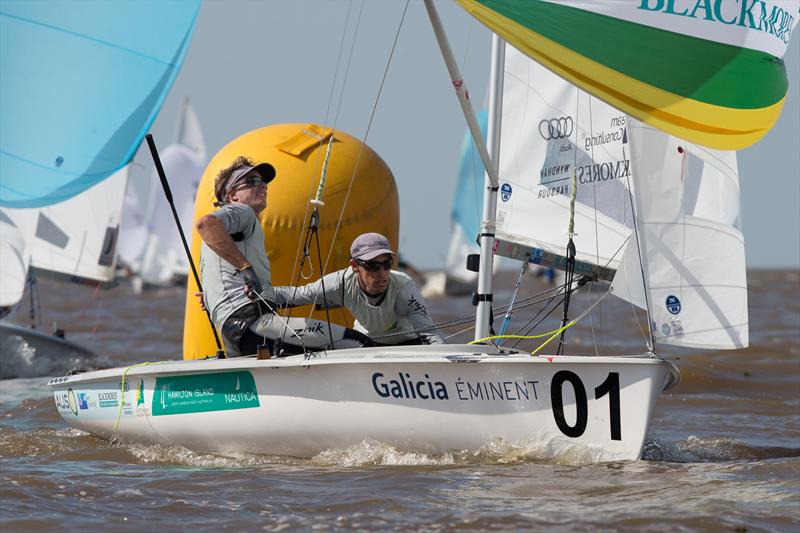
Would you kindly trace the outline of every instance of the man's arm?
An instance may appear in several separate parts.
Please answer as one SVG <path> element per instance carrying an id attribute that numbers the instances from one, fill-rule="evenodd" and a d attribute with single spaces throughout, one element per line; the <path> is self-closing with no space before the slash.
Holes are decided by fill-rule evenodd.
<path id="1" fill-rule="evenodd" d="M 295 307 L 313 303 L 322 304 L 327 301 L 329 307 L 343 306 L 342 295 L 343 271 L 336 271 L 331 273 L 316 281 L 305 285 L 296 287 L 292 286 L 274 286 L 276 301 L 281 307 Z M 324 298 L 323 295 L 323 282 L 324 284 Z"/>
<path id="2" fill-rule="evenodd" d="M 404 317 L 408 319 L 413 329 L 426 344 L 440 344 L 445 343 L 443 339 L 433 327 L 433 322 L 427 310 L 426 305 L 414 282 L 408 282 L 400 291 L 396 300 L 395 309 L 398 317 Z"/>
<path id="3" fill-rule="evenodd" d="M 207 214 L 199 219 L 196 224 L 196 228 L 202 240 L 220 257 L 232 265 L 235 269 L 240 270 L 250 265 L 246 258 L 235 244 L 233 240 L 226 230 L 223 223 L 216 217 L 211 214 Z"/>

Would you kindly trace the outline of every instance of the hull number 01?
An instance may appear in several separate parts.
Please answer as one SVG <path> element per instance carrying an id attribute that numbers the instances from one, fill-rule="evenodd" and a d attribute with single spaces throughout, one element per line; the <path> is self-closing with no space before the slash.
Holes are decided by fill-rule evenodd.
<path id="1" fill-rule="evenodd" d="M 556 373 L 552 379 L 550 391 L 551 395 L 551 404 L 555 422 L 562 433 L 573 438 L 580 437 L 585 431 L 588 418 L 588 401 L 585 387 L 578 375 L 570 371 L 562 370 Z M 610 422 L 610 435 L 612 440 L 621 440 L 620 397 L 619 374 L 615 372 L 611 372 L 603 383 L 594 389 L 595 398 L 597 401 L 608 394 L 609 400 Z M 566 421 L 564 414 L 563 389 L 565 382 L 569 382 L 574 391 L 576 411 L 577 415 L 573 426 Z"/>

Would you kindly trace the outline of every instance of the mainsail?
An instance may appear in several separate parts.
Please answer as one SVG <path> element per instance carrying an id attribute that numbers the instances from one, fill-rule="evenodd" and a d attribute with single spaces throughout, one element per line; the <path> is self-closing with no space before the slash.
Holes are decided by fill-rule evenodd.
<path id="1" fill-rule="evenodd" d="M 200 5 L 198 0 L 165 2 L 23 1 L 6 0 L 0 7 L 0 120 L 0 205 L 18 208 L 40 207 L 64 201 L 82 192 L 121 169 L 130 161 L 154 119 L 176 76 L 187 49 Z"/>
<path id="2" fill-rule="evenodd" d="M 610 2 L 603 0 L 528 0 L 522 3 L 497 0 L 458 0 L 463 8 L 508 42 L 565 79 L 626 113 L 662 130 L 695 143 L 727 150 L 745 148 L 760 139 L 775 123 L 785 100 L 788 84 L 782 58 L 798 18 L 798 2 L 787 0 L 757 0 L 736 2 L 681 0 L 647 0 Z"/>

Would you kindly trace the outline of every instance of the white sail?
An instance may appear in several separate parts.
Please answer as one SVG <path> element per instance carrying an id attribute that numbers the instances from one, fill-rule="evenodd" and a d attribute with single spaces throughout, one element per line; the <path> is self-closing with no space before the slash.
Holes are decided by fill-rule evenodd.
<path id="1" fill-rule="evenodd" d="M 565 262 L 573 173 L 577 182 L 575 217 L 576 273 L 593 273 L 601 279 L 611 280 L 632 229 L 632 210 L 628 188 L 631 174 L 625 114 L 573 86 L 507 44 L 506 53 L 500 159 L 500 196 L 497 213 L 497 254 L 563 269 Z"/>
<path id="2" fill-rule="evenodd" d="M 196 153 L 200 159 L 205 160 L 207 156 L 206 146 L 199 120 L 193 107 L 190 102 L 189 98 L 185 97 L 182 102 L 180 113 L 176 125 L 174 136 L 173 144 L 183 145 Z"/>
<path id="3" fill-rule="evenodd" d="M 26 228 L 32 227 L 29 222 L 31 210 L 16 210 L 0 209 L 0 307 L 5 308 L 12 306 L 19 302 L 23 296 L 30 259 L 30 242 L 32 231 L 27 230 L 30 235 L 25 236 Z"/>
<path id="4" fill-rule="evenodd" d="M 30 210 L 11 210 L 36 212 L 33 222 L 35 230 L 31 246 L 31 266 L 43 271 L 65 276 L 74 281 L 85 279 L 101 281 L 110 281 L 114 279 L 116 264 L 116 246 L 123 200 L 130 168 L 126 166 L 118 172 L 79 195 L 75 196 L 64 202 L 40 209 Z"/>
<path id="5" fill-rule="evenodd" d="M 154 285 L 165 285 L 178 277 L 185 276 L 189 267 L 170 207 L 165 199 L 159 177 L 154 171 L 148 181 L 136 190 L 132 189 L 126 201 L 126 222 L 121 239 L 122 256 L 127 266 L 139 275 L 144 282 Z M 174 142 L 161 151 L 160 158 L 172 192 L 174 204 L 185 233 L 190 231 L 194 209 L 194 199 L 199 181 L 205 169 L 207 161 L 205 144 L 196 114 L 187 99 L 184 99 L 176 126 Z"/>
<path id="6" fill-rule="evenodd" d="M 636 191 L 635 198 L 638 241 L 629 247 L 612 288 L 614 294 L 643 308 L 649 307 L 654 337 L 658 342 L 688 347 L 718 349 L 734 349 L 748 347 L 748 320 L 744 241 L 739 226 L 739 184 L 735 153 L 708 149 L 668 135 L 629 118 L 633 171 L 636 175 Z"/>

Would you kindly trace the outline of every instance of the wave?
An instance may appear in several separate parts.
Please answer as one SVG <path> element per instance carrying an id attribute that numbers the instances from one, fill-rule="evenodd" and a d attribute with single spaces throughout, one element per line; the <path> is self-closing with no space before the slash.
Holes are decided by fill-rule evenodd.
<path id="1" fill-rule="evenodd" d="M 643 447 L 642 460 L 649 461 L 684 463 L 705 463 L 750 460 L 759 460 L 796 457 L 800 457 L 800 448 L 774 447 L 761 447 L 749 445 L 736 439 L 726 438 L 701 438 L 690 435 L 687 439 L 675 442 L 665 442 L 658 439 L 649 439 Z"/>

